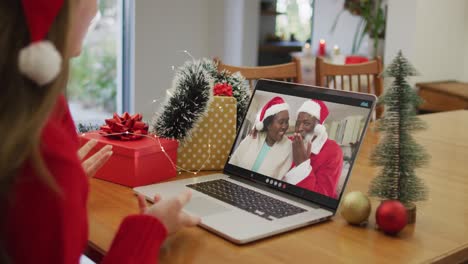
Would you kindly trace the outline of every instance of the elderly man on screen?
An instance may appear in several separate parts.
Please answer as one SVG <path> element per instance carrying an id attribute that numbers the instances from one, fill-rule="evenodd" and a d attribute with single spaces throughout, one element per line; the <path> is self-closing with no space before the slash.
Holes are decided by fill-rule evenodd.
<path id="1" fill-rule="evenodd" d="M 341 174 L 343 163 L 343 154 L 341 149 L 335 141 L 328 139 L 328 135 L 323 124 L 329 113 L 328 107 L 322 101 L 313 99 L 307 101 L 299 108 L 295 128 L 295 134 L 291 137 L 293 149 L 293 162 L 291 170 L 284 176 L 283 180 L 289 183 L 327 196 L 333 198 L 337 198 L 336 189 Z"/>

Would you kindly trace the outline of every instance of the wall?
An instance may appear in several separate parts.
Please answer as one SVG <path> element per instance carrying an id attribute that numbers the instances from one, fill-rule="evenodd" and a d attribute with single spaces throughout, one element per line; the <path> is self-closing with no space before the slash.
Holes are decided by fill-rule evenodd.
<path id="1" fill-rule="evenodd" d="M 266 40 L 267 35 L 274 34 L 275 34 L 276 22 L 276 16 L 272 15 L 262 15 L 261 17 L 260 15 L 260 20 L 259 33 L 257 37 L 258 38 L 258 42 L 261 44 L 265 43 L 265 38 Z M 272 7 L 276 7 L 276 0 L 263 0 L 260 2 L 265 2 L 271 3 Z"/>
<path id="2" fill-rule="evenodd" d="M 244 0 L 243 29 L 242 55 L 242 63 L 238 65 L 251 66 L 257 66 L 257 63 L 259 40 L 258 41 L 260 22 L 260 0 Z"/>
<path id="3" fill-rule="evenodd" d="M 260 0 L 224 0 L 224 21 L 220 20 L 217 22 L 224 25 L 224 52 L 220 53 L 223 60 L 223 62 L 234 65 L 251 66 L 257 66 L 257 55 L 259 23 Z"/>
<path id="4" fill-rule="evenodd" d="M 415 48 L 415 44 L 416 38 L 415 38 L 417 15 L 417 0 L 393 0 L 388 2 L 386 33 L 385 44 L 384 61 L 386 64 L 390 63 L 393 58 L 397 53 L 401 49 L 406 57 L 410 60 L 413 61 L 416 55 Z"/>
<path id="5" fill-rule="evenodd" d="M 468 31 L 465 26 L 467 22 L 466 18 L 468 1 L 464 0 L 449 0 L 445 1 L 433 0 L 393 0 L 388 2 L 388 18 L 385 48 L 385 64 L 390 62 L 400 48 L 405 55 L 419 71 L 421 75 L 412 79 L 412 83 L 424 81 L 455 80 L 467 80 L 466 67 L 468 60 Z"/>
<path id="6" fill-rule="evenodd" d="M 430 0 L 418 0 L 418 10 L 416 40 L 416 50 L 415 65 L 422 75 L 421 78 L 423 81 L 452 80 L 461 78 L 463 70 L 463 62 L 462 55 L 466 49 L 464 31 L 464 19 L 466 0 L 450 0 L 446 1 Z"/>
<path id="7" fill-rule="evenodd" d="M 224 12 L 227 21 L 231 21 L 231 23 L 225 23 L 224 26 L 226 34 L 225 50 L 229 51 L 224 54 L 223 62 L 231 64 L 236 65 L 242 65 L 242 48 L 235 48 L 238 47 L 242 47 L 244 25 L 243 21 L 238 21 L 238 17 L 242 17 L 244 8 L 244 1 L 232 0 L 227 0 L 225 6 Z"/>
<path id="8" fill-rule="evenodd" d="M 205 22 L 209 24 L 201 25 L 202 29 L 206 27 L 208 38 L 203 45 L 205 45 L 208 53 L 213 54 L 213 56 L 224 57 L 224 51 L 229 49 L 226 47 L 230 33 L 226 28 L 226 24 L 224 23 L 226 19 L 226 15 L 227 11 L 225 1 L 208 0 L 207 2 L 209 15 L 205 21 Z M 191 26 L 187 26 L 189 27 L 183 30 L 191 30 Z"/>
<path id="9" fill-rule="evenodd" d="M 464 30 L 464 38 L 465 36 L 464 43 L 464 47 L 463 51 L 464 57 L 463 70 L 462 75 L 460 78 L 460 80 L 464 82 L 468 82 L 468 48 L 465 47 L 468 45 L 468 17 L 465 15 L 468 14 L 468 4 L 466 4 L 465 7 L 465 11 Z"/>
<path id="10" fill-rule="evenodd" d="M 259 4 L 259 0 L 193 0 L 189 1 L 181 0 L 170 0 L 162 1 L 143 0 L 135 2 L 135 37 L 134 46 L 135 72 L 134 87 L 135 107 L 131 111 L 142 112 L 146 120 L 151 119 L 152 114 L 159 108 L 160 102 L 153 103 L 153 100 L 163 100 L 166 93 L 165 91 L 170 88 L 174 74 L 170 66 L 179 66 L 191 58 L 181 51 L 187 50 L 196 58 L 217 56 L 227 63 L 242 65 L 252 65 L 252 58 L 257 58 L 258 13 L 252 5 Z"/>
<path id="11" fill-rule="evenodd" d="M 135 112 L 142 112 L 147 120 L 157 105 L 151 102 L 155 99 L 159 99 L 165 95 L 165 91 L 170 88 L 171 81 L 173 76 L 172 65 L 178 66 L 190 58 L 181 51 L 186 49 L 196 58 L 213 55 L 209 53 L 207 42 L 209 34 L 208 30 L 209 4 L 207 0 L 194 0 L 190 1 L 178 0 L 170 1 L 137 1 L 135 7 Z"/>

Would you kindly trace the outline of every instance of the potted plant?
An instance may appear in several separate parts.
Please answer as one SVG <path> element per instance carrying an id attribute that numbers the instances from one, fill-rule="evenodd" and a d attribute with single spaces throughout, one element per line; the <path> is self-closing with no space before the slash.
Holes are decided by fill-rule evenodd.
<path id="1" fill-rule="evenodd" d="M 337 16 L 331 30 L 333 32 L 343 12 L 349 12 L 355 16 L 359 16 L 360 20 L 358 24 L 353 38 L 352 53 L 355 54 L 359 49 L 362 43 L 364 37 L 367 33 L 372 40 L 373 46 L 372 56 L 376 58 L 379 45 L 379 40 L 384 38 L 385 34 L 385 25 L 386 21 L 384 9 L 382 7 L 382 0 L 345 0 L 344 7 Z"/>

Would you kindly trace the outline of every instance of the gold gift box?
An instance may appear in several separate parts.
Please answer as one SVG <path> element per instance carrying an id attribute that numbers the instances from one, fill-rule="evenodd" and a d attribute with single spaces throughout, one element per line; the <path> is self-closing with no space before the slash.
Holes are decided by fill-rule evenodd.
<path id="1" fill-rule="evenodd" d="M 184 143 L 179 146 L 178 151 L 178 157 L 177 164 L 180 170 L 188 170 L 192 171 L 203 170 L 222 170 L 227 159 L 236 135 L 237 100 L 233 97 L 215 96 L 214 97 L 208 108 L 208 114 L 204 116 L 193 130 L 190 138 L 186 139 Z"/>

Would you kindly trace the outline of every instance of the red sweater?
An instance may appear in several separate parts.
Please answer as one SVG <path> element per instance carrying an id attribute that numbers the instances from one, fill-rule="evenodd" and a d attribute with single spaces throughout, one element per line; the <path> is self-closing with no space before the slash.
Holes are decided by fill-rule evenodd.
<path id="1" fill-rule="evenodd" d="M 65 97 L 61 96 L 58 100 L 57 104 L 42 132 L 41 141 L 41 154 L 48 168 L 61 190 L 59 195 L 43 183 L 29 162 L 26 162 L 18 174 L 7 206 L 5 224 L 3 228 L 7 254 L 11 259 L 12 263 L 27 263 L 74 264 L 79 263 L 80 256 L 84 251 L 88 241 L 87 207 L 88 185 L 88 179 L 77 156 L 79 142 Z M 167 234 L 166 230 L 159 220 L 149 215 L 130 215 L 123 220 L 110 249 L 102 262 L 107 263 L 157 263 L 159 249 Z"/>
<path id="2" fill-rule="evenodd" d="M 312 170 L 309 175 L 297 184 L 297 186 L 337 199 L 336 189 L 342 172 L 343 160 L 343 154 L 341 149 L 335 141 L 327 139 L 320 151 L 317 155 L 313 154 L 310 155 L 310 163 L 312 167 Z"/>

